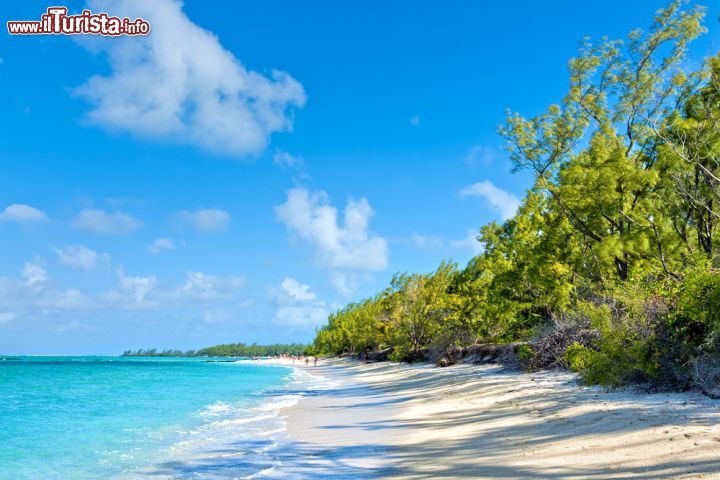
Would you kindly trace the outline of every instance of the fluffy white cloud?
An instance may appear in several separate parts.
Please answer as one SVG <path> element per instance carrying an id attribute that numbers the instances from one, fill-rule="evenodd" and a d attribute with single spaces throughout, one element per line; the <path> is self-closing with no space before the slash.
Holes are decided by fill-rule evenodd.
<path id="1" fill-rule="evenodd" d="M 97 209 L 86 208 L 80 211 L 72 223 L 73 227 L 98 235 L 123 235 L 131 233 L 139 228 L 143 224 L 140 220 L 124 212 L 119 212 L 109 213 L 105 211 Z"/>
<path id="2" fill-rule="evenodd" d="M 343 271 L 334 271 L 330 273 L 330 282 L 340 295 L 349 298 L 356 294 L 362 282 L 369 282 L 373 279 L 368 273 L 364 273 Z"/>
<path id="3" fill-rule="evenodd" d="M 193 271 L 187 272 L 184 283 L 179 286 L 162 286 L 155 275 L 143 276 L 129 276 L 120 268 L 118 274 L 118 283 L 115 288 L 100 295 L 101 300 L 105 306 L 127 310 L 157 309 L 170 308 L 182 306 L 188 308 L 196 307 L 200 302 L 204 304 L 232 300 L 240 293 L 245 283 L 244 277 L 238 276 L 222 277 Z"/>
<path id="4" fill-rule="evenodd" d="M 53 249 L 58 257 L 58 261 L 62 264 L 70 267 L 77 268 L 88 271 L 94 270 L 100 260 L 109 261 L 109 255 L 105 254 L 100 254 L 93 250 L 81 245 L 66 245 L 63 247 Z"/>
<path id="5" fill-rule="evenodd" d="M 40 222 L 48 221 L 48 217 L 46 213 L 28 205 L 22 204 L 11 204 L 4 209 L 0 215 L 0 221 L 12 221 L 21 223 Z"/>
<path id="6" fill-rule="evenodd" d="M 226 230 L 230 223 L 231 217 L 226 211 L 218 209 L 200 209 L 193 211 L 183 211 L 178 214 L 181 224 L 191 227 L 200 232 L 207 233 L 220 232 Z"/>
<path id="7" fill-rule="evenodd" d="M 305 328 L 313 328 L 318 326 L 327 320 L 328 313 L 325 302 L 317 299 L 316 295 L 312 290 L 310 286 L 290 277 L 285 277 L 280 284 L 280 293 L 278 296 L 278 308 L 275 315 L 274 323 L 290 327 Z"/>
<path id="8" fill-rule="evenodd" d="M 40 265 L 36 263 L 27 262 L 25 263 L 21 273 L 21 277 L 26 285 L 32 288 L 39 288 L 48 281 L 48 276 L 47 271 Z"/>
<path id="9" fill-rule="evenodd" d="M 300 283 L 298 280 L 288 277 L 281 282 L 281 288 L 284 294 L 291 300 L 295 302 L 307 302 L 315 300 L 316 296 L 309 285 Z"/>
<path id="10" fill-rule="evenodd" d="M 311 192 L 303 188 L 296 188 L 288 191 L 286 202 L 274 208 L 278 217 L 294 233 L 314 247 L 317 260 L 321 266 L 333 269 L 342 269 L 378 271 L 387 267 L 389 254 L 387 241 L 381 237 L 370 233 L 368 227 L 373 211 L 365 197 L 359 201 L 349 201 L 345 207 L 342 222 L 338 219 L 338 209 L 328 203 L 328 198 L 325 192 Z"/>
<path id="11" fill-rule="evenodd" d="M 274 69 L 267 75 L 246 69 L 234 55 L 223 47 L 216 36 L 193 23 L 183 12 L 181 2 L 170 0 L 97 0 L 88 2 L 93 10 L 111 11 L 114 15 L 148 19 L 152 26 L 152 34 L 146 37 L 99 39 L 82 42 L 90 49 L 106 53 L 111 71 L 108 76 L 94 76 L 75 91 L 94 105 L 88 116 L 90 121 L 107 128 L 127 131 L 140 136 L 152 137 L 193 144 L 218 153 L 237 156 L 261 152 L 272 133 L 292 129 L 292 107 L 303 107 L 306 98 L 302 85 L 286 73 Z"/>
<path id="12" fill-rule="evenodd" d="M 470 249 L 476 256 L 484 251 L 484 244 L 477 240 L 478 235 L 478 231 L 470 229 L 467 232 L 466 237 L 461 239 L 452 241 L 451 246 L 458 249 Z"/>
<path id="13" fill-rule="evenodd" d="M 51 284 L 50 277 L 44 267 L 40 265 L 41 259 L 32 262 L 24 263 L 19 279 L 12 279 L 5 277 L 0 277 L 0 308 L 13 309 L 16 316 L 20 316 L 21 312 L 28 309 L 45 312 L 50 312 L 61 309 L 70 310 L 88 306 L 87 297 L 77 289 L 63 289 Z"/>
<path id="14" fill-rule="evenodd" d="M 185 279 L 180 283 L 163 284 L 155 275 L 128 275 L 122 269 L 118 269 L 116 284 L 110 288 L 101 286 L 89 286 L 82 291 L 74 288 L 63 288 L 53 280 L 42 265 L 42 257 L 26 263 L 16 278 L 0 277 L 0 323 L 21 319 L 26 323 L 56 331 L 69 327 L 92 329 L 95 322 L 111 318 L 137 323 L 161 323 L 165 321 L 213 323 L 237 321 L 244 316 L 241 312 L 253 304 L 243 297 L 244 278 L 237 276 L 218 276 L 197 272 L 187 272 Z"/>
<path id="15" fill-rule="evenodd" d="M 121 268 L 118 272 L 119 281 L 118 288 L 114 293 L 116 299 L 120 299 L 129 298 L 132 302 L 125 304 L 129 307 L 149 307 L 155 303 L 148 299 L 148 294 L 156 288 L 158 281 L 154 275 L 148 276 L 127 276 Z M 112 293 L 108 298 L 113 298 Z"/>
<path id="16" fill-rule="evenodd" d="M 285 306 L 278 309 L 276 313 L 275 322 L 277 324 L 295 327 L 315 327 L 321 325 L 327 320 L 328 312 L 324 306 L 316 306 Z"/>
<path id="17" fill-rule="evenodd" d="M 483 198 L 490 204 L 490 206 L 500 214 L 503 220 L 506 220 L 513 217 L 520 205 L 520 201 L 515 195 L 497 187 L 489 181 L 485 180 L 468 186 L 461 190 L 461 195 Z"/>
<path id="18" fill-rule="evenodd" d="M 191 272 L 186 272 L 186 278 L 185 283 L 177 292 L 178 296 L 188 298 L 206 300 L 225 298 L 230 297 L 242 289 L 245 283 L 245 278 L 240 276 L 221 277 L 200 272 Z"/>
<path id="19" fill-rule="evenodd" d="M 175 250 L 175 244 L 171 238 L 157 238 L 152 244 L 148 246 L 148 252 L 155 254 L 159 254 L 164 251 L 168 251 Z"/>

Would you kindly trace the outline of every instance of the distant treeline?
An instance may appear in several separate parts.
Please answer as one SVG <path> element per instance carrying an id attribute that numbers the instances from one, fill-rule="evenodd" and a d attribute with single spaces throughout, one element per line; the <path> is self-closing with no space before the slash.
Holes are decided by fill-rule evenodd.
<path id="1" fill-rule="evenodd" d="M 277 344 L 265 345 L 237 343 L 235 344 L 226 344 L 218 345 L 197 350 L 189 350 L 184 352 L 180 350 L 174 350 L 140 349 L 134 351 L 130 350 L 123 352 L 122 356 L 161 357 L 239 357 L 262 356 L 270 356 L 286 354 L 293 355 L 302 355 L 307 346 L 303 344 Z"/>

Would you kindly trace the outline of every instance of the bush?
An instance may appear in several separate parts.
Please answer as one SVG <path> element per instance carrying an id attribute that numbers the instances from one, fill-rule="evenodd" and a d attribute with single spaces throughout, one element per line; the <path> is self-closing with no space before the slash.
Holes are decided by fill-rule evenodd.
<path id="1" fill-rule="evenodd" d="M 586 347 L 577 342 L 573 342 L 566 350 L 564 354 L 564 361 L 570 370 L 583 374 L 587 369 L 589 364 L 590 350 Z"/>
<path id="2" fill-rule="evenodd" d="M 647 313 L 660 311 L 656 306 L 646 308 L 646 300 L 634 295 L 598 300 L 599 305 L 586 302 L 579 302 L 576 308 L 577 315 L 589 324 L 594 336 L 585 341 L 574 341 L 568 345 L 562 355 L 562 362 L 572 370 L 579 373 L 584 383 L 608 386 L 618 386 L 630 383 L 641 383 L 656 382 L 660 377 L 663 354 L 667 349 L 665 345 L 657 340 L 656 333 L 666 315 L 651 316 Z"/>
<path id="3" fill-rule="evenodd" d="M 592 322 L 591 316 L 596 314 L 589 311 L 589 307 L 584 304 L 578 304 L 575 309 L 554 316 L 550 324 L 539 330 L 531 341 L 532 358 L 528 359 L 527 369 L 567 368 L 567 363 L 564 356 L 566 351 L 569 346 L 576 343 L 589 348 L 595 348 L 599 337 L 599 332 L 591 326 Z"/>
<path id="4" fill-rule="evenodd" d="M 532 365 L 534 356 L 534 352 L 531 346 L 527 344 L 522 344 L 517 346 L 517 357 L 522 369 L 527 370 L 532 369 Z"/>
<path id="5" fill-rule="evenodd" d="M 717 270 L 704 266 L 698 266 L 690 271 L 683 279 L 678 297 L 677 308 L 672 320 L 672 332 L 674 337 L 679 339 L 694 351 L 698 348 L 706 352 L 714 351 L 717 346 L 713 340 L 720 337 L 720 278 L 720 274 Z"/>
<path id="6" fill-rule="evenodd" d="M 395 346 L 392 351 L 388 356 L 388 360 L 392 362 L 401 362 L 406 361 L 409 351 L 402 346 Z"/>
<path id="7" fill-rule="evenodd" d="M 702 390 L 706 394 L 714 398 L 720 398 L 720 355 L 716 354 L 701 354 L 692 360 L 692 376 L 693 384 Z"/>

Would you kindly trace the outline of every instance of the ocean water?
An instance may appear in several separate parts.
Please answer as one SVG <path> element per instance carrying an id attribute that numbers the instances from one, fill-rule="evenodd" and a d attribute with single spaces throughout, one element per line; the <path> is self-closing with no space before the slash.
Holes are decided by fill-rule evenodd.
<path id="1" fill-rule="evenodd" d="M 250 478 L 282 474 L 277 459 L 282 448 L 284 421 L 279 408 L 293 403 L 306 392 L 319 387 L 320 379 L 286 367 L 223 361 L 219 359 L 92 357 L 14 357 L 0 360 L 0 479 L 90 479 L 111 478 L 124 479 L 147 478 Z"/>

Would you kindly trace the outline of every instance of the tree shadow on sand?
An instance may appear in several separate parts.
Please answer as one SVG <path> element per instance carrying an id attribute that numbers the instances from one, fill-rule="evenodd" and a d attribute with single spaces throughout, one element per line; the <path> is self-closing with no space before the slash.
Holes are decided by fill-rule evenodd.
<path id="1" fill-rule="evenodd" d="M 362 415 L 332 415 L 317 428 L 327 430 L 329 438 L 341 438 L 350 444 L 360 431 L 378 432 L 379 442 L 348 446 L 329 446 L 290 440 L 259 439 L 239 441 L 186 462 L 170 462 L 159 465 L 149 475 L 182 479 L 239 478 L 263 471 L 262 478 L 330 478 L 334 479 L 389 478 L 433 479 L 438 478 L 528 479 L 554 480 L 565 479 L 596 480 L 613 478 L 655 480 L 699 477 L 720 472 L 720 442 L 715 449 L 706 437 L 704 447 L 719 454 L 699 459 L 680 450 L 656 459 L 651 468 L 636 466 L 635 452 L 654 455 L 651 448 L 659 440 L 634 435 L 632 444 L 610 445 L 606 439 L 649 429 L 668 429 L 670 442 L 674 429 L 691 425 L 699 429 L 711 429 L 717 421 L 717 416 L 707 415 L 707 409 L 690 406 L 679 411 L 660 397 L 644 397 L 642 402 L 614 402 L 612 396 L 572 387 L 550 396 L 536 389 L 523 389 L 517 377 L 510 379 L 497 369 L 488 374 L 459 370 L 460 375 L 417 370 L 415 377 L 404 378 L 400 387 L 391 376 L 372 379 L 372 389 L 355 384 L 328 390 L 309 391 L 310 396 L 326 396 L 329 400 L 324 408 L 375 409 L 379 407 L 401 405 L 442 389 L 450 396 L 473 392 L 485 402 L 483 407 L 443 412 L 438 418 L 408 419 L 390 414 L 385 419 L 369 421 Z M 439 442 L 421 440 L 428 435 L 412 437 L 414 431 L 429 433 L 433 430 L 478 425 L 484 426 L 481 433 Z M 586 462 L 585 446 L 592 446 L 596 439 L 604 439 L 608 451 L 618 449 L 627 460 L 612 464 L 596 450 L 592 462 Z M 357 397 L 350 407 L 345 404 L 334 407 L 332 398 Z M 399 431 L 408 432 L 406 445 L 391 441 Z M 468 382 L 466 376 L 481 380 L 481 384 Z M 574 407 L 593 404 L 591 411 Z M 568 451 L 559 451 L 558 444 L 567 445 Z M 363 372 L 382 371 L 371 366 Z M 532 376 L 523 376 L 525 382 L 532 381 Z M 566 460 L 576 456 L 577 464 Z"/>
<path id="2" fill-rule="evenodd" d="M 386 453 L 384 446 L 348 446 L 329 448 L 322 448 L 302 442 L 286 441 L 278 441 L 264 439 L 233 442 L 222 449 L 213 450 L 200 457 L 187 461 L 164 462 L 144 474 L 149 477 L 153 476 L 176 479 L 219 479 L 255 477 L 261 471 L 260 477 L 265 479 L 322 478 L 343 480 L 373 478 L 387 478 L 392 476 L 391 469 L 362 464 L 366 460 L 370 461 Z"/>

